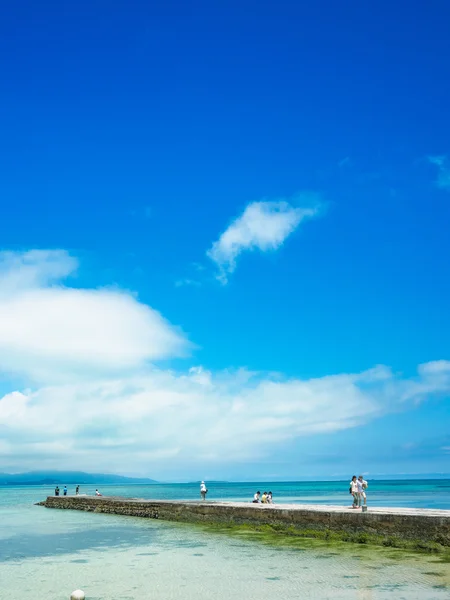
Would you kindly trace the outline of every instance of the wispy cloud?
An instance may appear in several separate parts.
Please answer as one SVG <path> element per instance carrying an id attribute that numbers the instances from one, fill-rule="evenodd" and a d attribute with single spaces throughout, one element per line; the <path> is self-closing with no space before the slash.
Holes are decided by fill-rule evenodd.
<path id="1" fill-rule="evenodd" d="M 289 201 L 283 199 L 274 201 L 262 201 L 250 203 L 245 209 L 243 213 L 235 219 L 231 223 L 207 252 L 207 256 L 220 268 L 217 277 L 222 284 L 227 284 L 229 275 L 233 273 L 236 267 L 238 256 L 245 251 L 257 250 L 264 252 L 277 250 L 290 234 L 294 232 L 301 222 L 318 215 L 320 207 L 316 196 L 300 195 Z"/>
<path id="2" fill-rule="evenodd" d="M 198 272 L 204 271 L 206 268 L 204 265 L 198 262 L 195 262 L 191 263 L 192 268 Z"/>
<path id="3" fill-rule="evenodd" d="M 202 286 L 200 282 L 196 280 L 188 278 L 183 278 L 175 281 L 175 287 L 192 286 L 197 287 Z"/>
<path id="4" fill-rule="evenodd" d="M 428 156 L 428 160 L 431 164 L 435 165 L 438 169 L 438 175 L 435 184 L 439 188 L 450 192 L 450 163 L 446 155 L 435 155 L 433 156 Z"/>
<path id="5" fill-rule="evenodd" d="M 150 219 L 153 215 L 153 210 L 152 206 L 147 205 L 147 206 L 137 208 L 133 208 L 129 210 L 129 214 L 131 217 L 138 218 Z"/>
<path id="6" fill-rule="evenodd" d="M 347 156 L 345 157 L 339 161 L 338 162 L 338 166 L 341 168 L 345 166 L 349 166 L 351 164 L 351 160 L 349 156 Z"/>
<path id="7" fill-rule="evenodd" d="M 185 277 L 181 277 L 174 282 L 175 287 L 182 287 L 187 286 L 200 287 L 204 281 L 204 271 L 207 270 L 205 266 L 198 262 L 192 262 L 189 266 L 188 273 Z"/>

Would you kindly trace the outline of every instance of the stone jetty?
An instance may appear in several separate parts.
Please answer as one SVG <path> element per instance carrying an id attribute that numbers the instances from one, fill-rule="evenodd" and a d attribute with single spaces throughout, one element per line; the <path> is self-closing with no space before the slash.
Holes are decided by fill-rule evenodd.
<path id="1" fill-rule="evenodd" d="M 182 522 L 231 525 L 270 526 L 281 533 L 302 534 L 309 532 L 331 532 L 343 535 L 365 534 L 380 539 L 435 543 L 443 547 L 450 547 L 450 510 L 394 508 L 369 508 L 366 512 L 341 506 L 285 504 L 255 504 L 248 502 L 219 502 L 150 500 L 115 497 L 71 496 L 50 496 L 44 501 L 37 504 L 49 508 L 75 510 Z"/>

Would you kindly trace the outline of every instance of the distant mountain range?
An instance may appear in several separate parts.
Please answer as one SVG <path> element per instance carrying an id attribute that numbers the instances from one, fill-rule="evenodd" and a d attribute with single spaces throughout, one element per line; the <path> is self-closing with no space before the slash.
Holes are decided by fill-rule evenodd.
<path id="1" fill-rule="evenodd" d="M 38 471 L 25 473 L 15 474 L 0 473 L 0 485 L 27 485 L 82 484 L 151 484 L 158 483 L 154 480 L 145 478 L 134 478 L 110 474 L 99 474 L 71 471 Z"/>

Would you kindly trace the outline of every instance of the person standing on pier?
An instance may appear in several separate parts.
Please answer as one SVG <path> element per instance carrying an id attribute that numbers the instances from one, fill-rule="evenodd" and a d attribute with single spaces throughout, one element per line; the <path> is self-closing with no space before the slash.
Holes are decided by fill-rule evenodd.
<path id="1" fill-rule="evenodd" d="M 359 507 L 360 498 L 359 497 L 357 479 L 356 475 L 354 475 L 350 483 L 350 488 L 349 490 L 353 497 L 353 501 L 352 508 L 355 508 L 354 509 Z"/>
<path id="2" fill-rule="evenodd" d="M 363 475 L 360 475 L 358 478 L 357 483 L 359 499 L 359 506 L 361 506 L 363 500 L 363 504 L 366 505 L 367 503 L 367 499 L 365 490 L 367 489 L 368 485 L 367 481 L 364 480 Z"/>
<path id="3" fill-rule="evenodd" d="M 207 489 L 204 481 L 202 481 L 200 485 L 200 492 L 202 500 L 204 500 L 206 499 L 206 495 L 208 491 Z"/>

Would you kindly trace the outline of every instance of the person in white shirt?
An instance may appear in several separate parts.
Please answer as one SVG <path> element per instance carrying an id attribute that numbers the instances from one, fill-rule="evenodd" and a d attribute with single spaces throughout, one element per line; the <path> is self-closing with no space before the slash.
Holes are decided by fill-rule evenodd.
<path id="1" fill-rule="evenodd" d="M 350 488 L 349 490 L 353 497 L 353 501 L 352 508 L 358 508 L 359 506 L 359 498 L 357 480 L 356 474 L 355 476 L 353 476 L 351 481 L 350 484 Z"/>
<path id="2" fill-rule="evenodd" d="M 367 499 L 365 490 L 367 489 L 368 485 L 367 480 L 366 482 L 361 474 L 358 478 L 357 483 L 359 499 L 359 505 L 362 505 L 361 504 L 362 499 L 365 506 L 367 503 Z"/>
<path id="3" fill-rule="evenodd" d="M 206 496 L 206 495 L 208 491 L 207 489 L 204 481 L 202 481 L 200 485 L 200 492 L 202 500 L 205 500 Z"/>
<path id="4" fill-rule="evenodd" d="M 253 503 L 259 503 L 260 501 L 260 491 L 257 491 L 254 496 Z"/>

